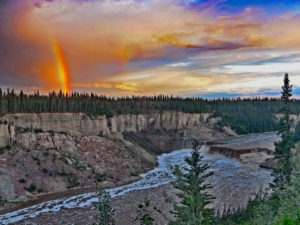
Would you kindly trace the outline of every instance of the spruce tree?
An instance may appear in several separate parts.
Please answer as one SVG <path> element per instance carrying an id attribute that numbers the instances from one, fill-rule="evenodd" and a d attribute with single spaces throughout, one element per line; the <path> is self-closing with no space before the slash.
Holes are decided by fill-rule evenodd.
<path id="1" fill-rule="evenodd" d="M 293 133 L 291 130 L 290 108 L 289 104 L 292 93 L 292 85 L 290 85 L 290 81 L 287 72 L 284 76 L 284 85 L 282 86 L 281 99 L 284 104 L 281 113 L 284 115 L 280 119 L 278 126 L 278 134 L 281 138 L 281 140 L 275 143 L 276 148 L 275 149 L 275 157 L 278 161 L 278 168 L 274 170 L 275 174 L 275 182 L 277 186 L 281 187 L 284 183 L 289 182 L 292 169 L 290 160 L 291 156 L 291 150 L 294 146 L 294 142 Z"/>
<path id="2" fill-rule="evenodd" d="M 211 186 L 205 182 L 208 177 L 212 175 L 212 172 L 208 172 L 209 166 L 202 163 L 203 156 L 200 155 L 199 148 L 199 142 L 194 140 L 192 156 L 185 159 L 185 160 L 188 165 L 188 167 L 181 169 L 178 167 L 176 167 L 174 173 L 178 179 L 174 183 L 174 187 L 180 190 L 180 193 L 178 195 L 181 200 L 180 205 L 175 205 L 174 209 L 176 216 L 176 220 L 171 222 L 170 221 L 170 225 L 194 225 L 209 224 L 213 224 L 214 220 L 214 210 L 207 207 L 211 202 L 212 199 L 214 199 L 207 191 Z"/>
<path id="3" fill-rule="evenodd" d="M 161 211 L 156 207 L 151 208 L 150 206 L 151 204 L 150 200 L 146 199 L 145 198 L 144 202 L 138 205 L 138 209 L 136 211 L 137 215 L 134 221 L 134 223 L 138 222 L 141 225 L 152 225 L 156 224 L 153 215 L 156 211 L 156 213 L 161 213 Z"/>
<path id="4" fill-rule="evenodd" d="M 98 210 L 98 214 L 95 217 L 96 221 L 98 222 L 93 225 L 115 225 L 114 214 L 114 209 L 112 209 L 111 204 L 111 197 L 109 193 L 103 189 L 99 187 L 97 187 L 97 191 L 96 192 L 98 200 L 94 205 L 97 210 Z"/>

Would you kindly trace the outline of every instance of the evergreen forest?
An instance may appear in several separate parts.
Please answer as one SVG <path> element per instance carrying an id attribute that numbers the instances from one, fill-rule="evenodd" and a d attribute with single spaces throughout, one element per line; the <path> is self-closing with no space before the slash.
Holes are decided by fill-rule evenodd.
<path id="1" fill-rule="evenodd" d="M 61 91 L 57 93 L 53 91 L 47 95 L 41 94 L 38 91 L 33 94 L 27 94 L 22 91 L 17 92 L 8 89 L 4 91 L 0 89 L 0 115 L 12 113 L 29 113 L 60 112 L 85 113 L 91 116 L 105 115 L 109 117 L 120 114 L 143 114 L 166 111 L 178 111 L 188 113 L 210 113 L 214 116 L 217 116 L 222 118 L 218 125 L 223 126 L 229 126 L 239 134 L 242 134 L 277 130 L 277 123 L 275 115 L 280 113 L 284 103 L 279 98 L 229 98 L 215 99 L 211 100 L 200 98 L 185 98 L 161 95 L 155 96 L 150 96 L 113 97 L 109 97 L 92 93 L 82 93 L 74 92 L 71 94 L 65 94 Z M 290 100 L 291 114 L 300 114 L 300 100 Z"/>

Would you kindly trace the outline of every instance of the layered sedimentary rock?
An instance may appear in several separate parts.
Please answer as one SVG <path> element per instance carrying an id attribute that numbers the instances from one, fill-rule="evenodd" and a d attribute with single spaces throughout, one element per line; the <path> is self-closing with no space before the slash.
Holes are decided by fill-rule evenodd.
<path id="1" fill-rule="evenodd" d="M 143 131 L 174 131 L 179 133 L 182 137 L 186 136 L 190 138 L 209 139 L 221 138 L 226 136 L 214 130 L 214 125 L 220 118 L 211 118 L 209 114 L 191 114 L 179 112 L 162 112 L 164 113 L 143 114 L 133 115 L 135 114 L 118 115 L 108 119 L 106 116 L 98 116 L 92 117 L 82 113 L 45 113 L 37 114 L 33 113 L 27 114 L 12 114 L 6 115 L 1 119 L 8 124 L 0 126 L 1 131 L 0 138 L 0 146 L 6 146 L 10 140 L 15 139 L 14 132 L 8 132 L 14 128 L 25 128 L 40 129 L 44 131 L 59 133 L 65 133 L 69 135 L 75 135 L 88 136 L 92 135 L 109 136 L 119 136 L 123 133 L 135 133 Z"/>
<path id="2" fill-rule="evenodd" d="M 0 147 L 4 147 L 9 145 L 10 143 L 10 136 L 11 138 L 9 131 L 9 126 L 6 124 L 0 124 Z"/>
<path id="3" fill-rule="evenodd" d="M 45 113 L 37 114 L 33 113 L 27 114 L 12 114 L 3 116 L 3 120 L 13 124 L 19 127 L 27 128 L 31 127 L 41 129 L 44 131 L 65 132 L 68 134 L 97 135 L 107 135 L 125 132 L 136 132 L 148 129 L 155 129 L 172 130 L 204 125 L 205 122 L 209 122 L 209 114 L 190 114 L 178 112 L 162 112 L 164 113 L 142 114 L 132 114 L 118 115 L 108 119 L 106 116 L 94 116 L 96 117 L 88 116 L 83 113 Z"/>
<path id="4" fill-rule="evenodd" d="M 221 146 L 211 146 L 209 152 L 213 154 L 214 153 L 222 154 L 223 155 L 227 157 L 240 159 L 241 155 L 245 154 L 256 153 L 264 153 L 269 155 L 273 155 L 273 151 L 269 149 L 265 148 L 259 148 L 241 149 L 237 149 Z"/>

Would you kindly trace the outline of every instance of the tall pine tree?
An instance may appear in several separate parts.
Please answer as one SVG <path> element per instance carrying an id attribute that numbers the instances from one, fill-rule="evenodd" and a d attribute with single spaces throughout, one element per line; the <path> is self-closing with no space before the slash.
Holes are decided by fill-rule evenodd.
<path id="1" fill-rule="evenodd" d="M 95 225 L 115 225 L 114 212 L 115 211 L 111 206 L 111 197 L 109 193 L 102 188 L 97 186 L 97 190 L 96 192 L 98 200 L 94 205 L 98 213 L 95 217 L 95 218 L 97 222 L 93 224 Z"/>
<path id="2" fill-rule="evenodd" d="M 290 160 L 291 156 L 291 150 L 294 146 L 294 137 L 293 139 L 294 134 L 291 130 L 290 107 L 289 103 L 292 95 L 292 85 L 290 85 L 289 75 L 286 73 L 284 76 L 284 84 L 282 87 L 282 94 L 281 99 L 284 104 L 281 112 L 283 115 L 279 122 L 278 130 L 278 134 L 281 138 L 280 142 L 275 143 L 276 148 L 275 149 L 275 157 L 278 161 L 278 167 L 275 171 L 275 182 L 277 186 L 281 187 L 284 183 L 289 182 L 292 169 Z"/>
<path id="3" fill-rule="evenodd" d="M 174 184 L 175 188 L 179 189 L 181 191 L 178 195 L 181 200 L 181 204 L 175 206 L 176 220 L 171 222 L 170 221 L 170 225 L 192 225 L 213 224 L 214 220 L 214 210 L 206 207 L 211 203 L 211 200 L 215 198 L 206 192 L 211 186 L 205 182 L 208 177 L 212 175 L 212 173 L 207 171 L 210 167 L 206 164 L 202 163 L 203 156 L 200 155 L 199 148 L 199 142 L 194 140 L 193 152 L 191 158 L 186 158 L 185 160 L 188 165 L 188 167 L 182 170 L 177 166 L 174 173 L 177 177 L 177 180 Z"/>

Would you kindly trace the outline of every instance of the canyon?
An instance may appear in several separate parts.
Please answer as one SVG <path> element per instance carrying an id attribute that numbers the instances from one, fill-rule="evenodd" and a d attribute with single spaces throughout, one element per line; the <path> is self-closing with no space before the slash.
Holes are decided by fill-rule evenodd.
<path id="1" fill-rule="evenodd" d="M 265 162 L 273 158 L 274 142 L 278 140 L 276 133 L 268 133 L 261 135 L 254 135 L 237 136 L 229 127 L 219 127 L 217 123 L 222 118 L 215 118 L 208 114 L 190 114 L 178 112 L 159 112 L 161 113 L 130 115 L 120 115 L 109 118 L 102 116 L 94 117 L 81 113 L 52 113 L 30 114 L 13 114 L 2 117 L 0 127 L 0 144 L 2 151 L 0 155 L 0 196 L 6 201 L 2 206 L 1 214 L 36 205 L 34 204 L 45 202 L 45 206 L 39 205 L 35 207 L 44 210 L 48 208 L 58 209 L 60 200 L 54 200 L 62 197 L 75 196 L 70 199 L 62 200 L 60 211 L 64 212 L 66 207 L 63 202 L 78 202 L 82 205 L 85 201 L 92 202 L 85 194 L 81 198 L 78 194 L 93 192 L 95 180 L 105 188 L 116 190 L 119 195 L 115 196 L 113 202 L 122 202 L 126 206 L 126 195 L 133 200 L 135 195 L 146 197 L 145 193 L 152 193 L 146 189 L 157 189 L 159 194 L 152 198 L 156 201 L 163 198 L 161 190 L 165 190 L 171 180 L 165 180 L 168 175 L 156 178 L 157 169 L 153 168 L 161 165 L 156 157 L 166 153 L 166 163 L 169 156 L 175 163 L 182 162 L 183 156 L 174 152 L 177 158 L 172 159 L 172 152 L 177 149 L 186 149 L 191 148 L 193 139 L 199 140 L 206 147 L 201 150 L 214 170 L 219 171 L 211 182 L 215 186 L 214 193 L 218 200 L 212 206 L 221 210 L 224 202 L 237 207 L 244 207 L 248 200 L 251 192 L 257 192 L 261 186 L 266 186 L 271 181 L 270 170 L 261 169 Z M 76 205 L 69 210 L 75 213 L 89 213 L 86 208 L 76 209 Z M 147 175 L 145 186 L 139 187 Z M 44 217 L 37 212 L 37 221 Z M 132 193 L 126 191 L 131 189 L 136 191 Z M 51 204 L 53 198 L 56 205 Z M 153 169 L 154 175 L 149 175 Z M 91 204 L 86 205 L 90 210 Z M 253 186 L 248 184 L 257 183 Z M 21 209 L 20 213 L 25 215 Z"/>

